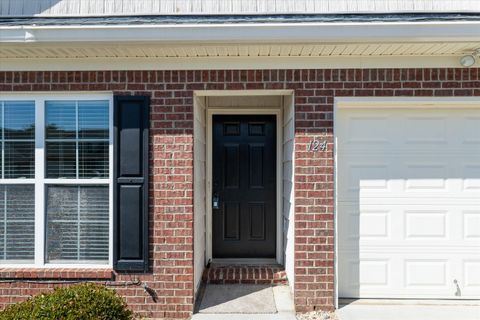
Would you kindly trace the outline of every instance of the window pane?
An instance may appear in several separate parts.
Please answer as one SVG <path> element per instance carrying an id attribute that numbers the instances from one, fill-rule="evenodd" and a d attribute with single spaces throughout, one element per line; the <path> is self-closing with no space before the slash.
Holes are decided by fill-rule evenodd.
<path id="1" fill-rule="evenodd" d="M 34 139 L 35 129 L 35 106 L 33 101 L 5 101 L 4 106 L 4 139 Z"/>
<path id="2" fill-rule="evenodd" d="M 34 185 L 4 185 L 0 187 L 0 260 L 34 260 L 34 211 L 35 207 L 34 198 Z"/>
<path id="3" fill-rule="evenodd" d="M 76 142 L 46 142 L 46 158 L 47 162 L 46 167 L 46 178 L 76 178 Z"/>
<path id="4" fill-rule="evenodd" d="M 103 178 L 108 177 L 109 165 L 108 142 L 79 142 L 79 178 Z"/>
<path id="5" fill-rule="evenodd" d="M 76 105 L 75 101 L 48 101 L 45 103 L 46 131 L 46 139 L 72 139 L 76 138 Z"/>
<path id="6" fill-rule="evenodd" d="M 3 170 L 2 178 L 14 179 L 15 178 L 34 178 L 35 121 L 35 105 L 33 101 L 3 101 L 0 120 L 2 124 L 2 129 L 0 137 L 3 141 L 0 145 L 3 149 L 3 157 L 4 163 L 0 165 Z"/>
<path id="7" fill-rule="evenodd" d="M 46 260 L 50 262 L 64 262 L 78 261 L 87 262 L 91 261 L 107 263 L 109 250 L 109 200 L 108 187 L 98 186 L 49 186 L 47 190 L 47 243 Z"/>
<path id="8" fill-rule="evenodd" d="M 109 101 L 50 101 L 46 103 L 47 114 L 46 157 L 47 178 L 108 178 L 109 172 Z"/>
<path id="9" fill-rule="evenodd" d="M 78 106 L 79 137 L 80 139 L 84 138 L 107 139 L 109 138 L 109 114 L 108 101 L 78 101 Z"/>
<path id="10" fill-rule="evenodd" d="M 34 152 L 35 144 L 32 140 L 32 142 L 5 142 L 4 158 L 5 164 L 4 166 L 5 174 L 4 178 L 10 179 L 15 178 L 34 178 L 34 169 L 35 159 Z"/>

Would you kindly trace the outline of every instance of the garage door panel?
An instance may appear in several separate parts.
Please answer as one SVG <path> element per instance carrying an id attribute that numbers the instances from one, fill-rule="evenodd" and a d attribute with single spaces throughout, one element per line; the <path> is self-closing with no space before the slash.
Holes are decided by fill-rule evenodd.
<path id="1" fill-rule="evenodd" d="M 392 213 L 392 208 L 384 206 L 372 206 L 361 208 L 357 205 L 349 205 L 339 204 L 338 208 L 339 212 L 345 213 L 338 217 L 339 232 L 337 236 L 341 237 L 340 246 L 352 246 L 357 249 L 359 240 L 365 241 L 372 238 L 372 241 L 376 242 L 380 239 L 383 241 L 389 241 L 393 238 L 392 231 L 392 218 L 395 218 L 399 216 Z"/>
<path id="2" fill-rule="evenodd" d="M 425 159 L 422 161 L 415 161 L 413 155 L 407 159 L 404 159 L 404 161 L 400 167 L 404 173 L 405 181 L 405 191 L 413 189 L 427 190 L 438 189 L 446 191 L 447 189 L 447 181 L 446 177 L 453 177 L 453 172 L 451 172 L 449 163 L 445 159 L 441 162 L 433 158 L 429 159 Z"/>
<path id="3" fill-rule="evenodd" d="M 382 195 L 381 197 L 375 198 L 372 193 L 364 191 L 365 192 L 361 192 L 361 199 L 356 201 L 359 202 L 363 205 L 408 205 L 408 204 L 418 206 L 429 206 L 425 199 L 429 199 L 437 205 L 446 206 L 450 205 L 455 206 L 463 205 L 470 206 L 478 206 L 480 201 L 477 199 L 464 195 L 460 195 L 450 199 L 445 197 L 448 193 L 441 194 L 440 192 L 436 193 L 432 192 L 428 193 L 426 192 L 422 194 L 417 193 L 407 194 L 400 194 Z M 342 203 L 346 203 L 348 204 L 355 203 L 355 201 L 343 201 Z"/>
<path id="4" fill-rule="evenodd" d="M 348 114 L 342 112 L 337 115 L 336 124 L 336 132 L 342 132 L 342 140 L 337 142 L 337 150 L 341 152 L 346 149 L 348 152 L 378 150 L 380 146 L 385 150 L 394 152 L 401 150 L 435 150 L 439 148 L 458 150 L 467 146 L 480 146 L 480 138 L 477 131 L 480 126 L 480 110 L 476 109 L 443 110 L 425 109 L 392 109 L 388 110 L 372 109 L 347 109 Z"/>
<path id="5" fill-rule="evenodd" d="M 375 238 L 389 239 L 391 237 L 390 210 L 369 210 L 361 213 L 360 217 L 358 234 L 360 239 Z"/>
<path id="6" fill-rule="evenodd" d="M 385 188 L 372 189 L 371 187 L 362 189 L 357 191 L 355 196 L 352 191 L 351 196 L 338 199 L 338 203 L 346 203 L 368 205 L 382 205 L 387 204 L 398 205 L 402 204 L 429 205 L 428 199 L 436 204 L 447 205 L 478 205 L 480 202 L 480 192 L 469 187 L 464 188 L 466 191 L 460 191 L 466 183 L 464 181 L 452 180 L 446 179 L 444 188 L 427 188 L 427 182 L 420 187 L 414 188 L 406 188 L 407 182 L 400 180 L 392 180 L 387 182 Z"/>
<path id="7" fill-rule="evenodd" d="M 339 291 L 340 297 L 373 298 L 456 298 L 457 289 L 461 290 L 461 297 L 480 298 L 480 188 L 480 109 L 386 109 L 340 109 L 335 122 L 337 154 L 337 200 Z"/>
<path id="8" fill-rule="evenodd" d="M 338 212 L 343 213 L 338 216 L 338 226 L 339 248 L 353 248 L 357 250 L 370 250 L 371 247 L 376 248 L 392 247 L 392 250 L 396 250 L 394 246 L 408 250 L 424 250 L 428 252 L 432 248 L 422 248 L 422 246 L 436 246 L 443 251 L 450 247 L 460 250 L 466 249 L 471 250 L 479 249 L 480 245 L 480 199 L 473 205 L 467 205 L 460 201 L 455 205 L 443 205 L 439 203 L 432 205 L 414 205 L 407 198 L 402 205 L 389 203 L 369 205 L 348 204 L 338 203 Z"/>
<path id="9" fill-rule="evenodd" d="M 385 148 L 385 145 L 391 144 L 391 140 L 388 135 L 384 134 L 388 132 L 388 126 L 389 118 L 387 114 L 376 116 L 370 115 L 370 116 L 358 114 L 357 115 L 353 115 L 346 120 L 347 126 L 347 133 L 345 139 L 344 138 L 345 143 L 353 145 L 361 145 L 365 144 L 372 145 L 381 145 Z"/>
<path id="10" fill-rule="evenodd" d="M 462 125 L 464 129 L 459 131 L 462 132 L 462 140 L 463 144 L 469 145 L 473 148 L 480 147 L 480 136 L 478 131 L 480 127 L 480 116 L 480 112 L 477 112 L 477 116 L 473 116 L 465 117 Z"/>
<path id="11" fill-rule="evenodd" d="M 468 260 L 463 262 L 464 277 L 464 281 L 459 285 L 463 287 L 463 294 L 467 296 L 474 296 L 478 295 L 478 290 L 480 290 L 480 260 Z"/>
<path id="12" fill-rule="evenodd" d="M 462 214 L 463 222 L 463 239 L 469 241 L 469 240 L 477 242 L 480 246 L 480 209 L 478 210 L 461 210 Z"/>
<path id="13" fill-rule="evenodd" d="M 349 163 L 339 167 L 339 171 L 341 169 L 346 173 L 339 178 L 339 194 L 344 195 L 338 200 L 349 199 L 355 200 L 358 199 L 360 190 L 371 189 L 389 191 L 388 179 L 389 173 L 389 164 L 384 162 L 374 161 L 376 162 L 360 161 L 353 163 Z"/>
<path id="14" fill-rule="evenodd" d="M 343 268 L 339 269 L 339 276 L 346 281 L 339 282 L 339 292 L 343 293 L 342 297 L 347 297 L 352 298 L 359 297 L 361 294 L 360 290 L 367 291 L 386 291 L 392 287 L 390 272 L 392 263 L 389 258 L 376 258 L 357 260 L 353 257 L 344 264 Z"/>
<path id="15" fill-rule="evenodd" d="M 480 155 L 471 155 L 446 157 L 441 155 L 435 155 L 422 156 L 420 160 L 418 155 L 385 155 L 381 157 L 363 156 L 344 154 L 339 154 L 338 171 L 342 173 L 338 178 L 338 201 L 357 201 L 366 197 L 408 197 L 412 196 L 427 197 L 444 197 L 447 192 L 450 198 L 469 198 L 480 197 Z"/>
<path id="16" fill-rule="evenodd" d="M 471 192 L 475 192 L 480 194 L 480 157 L 478 157 L 477 162 L 474 162 L 475 159 L 467 159 L 466 161 L 462 161 L 462 175 L 465 179 L 462 179 L 463 184 L 462 185 L 462 191 Z M 480 126 L 479 129 L 480 131 Z"/>
<path id="17" fill-rule="evenodd" d="M 404 215 L 405 217 L 405 232 L 404 236 L 405 240 L 424 240 L 428 239 L 433 240 L 447 240 L 450 238 L 449 215 L 449 210 L 417 210 L 411 211 L 405 211 Z M 428 224 L 429 228 L 425 228 Z"/>
<path id="18" fill-rule="evenodd" d="M 405 288 L 415 289 L 421 287 L 429 287 L 433 286 L 438 287 L 447 287 L 447 274 L 449 274 L 449 260 L 443 259 L 438 260 L 421 258 L 417 258 L 415 259 L 404 260 Z"/>
<path id="19" fill-rule="evenodd" d="M 388 287 L 390 281 L 389 270 L 391 267 L 391 261 L 388 259 L 370 259 L 372 260 L 363 259 L 356 265 L 352 265 L 352 268 L 350 270 L 352 280 L 356 277 L 359 284 L 367 287 L 371 286 L 380 287 Z M 358 273 L 355 268 L 355 267 L 358 267 Z"/>
<path id="20" fill-rule="evenodd" d="M 428 117 L 426 113 L 414 116 L 409 116 L 404 119 L 404 125 L 405 131 L 403 135 L 404 139 L 401 143 L 411 146 L 412 144 L 423 145 L 433 144 L 434 146 L 441 145 L 447 146 L 449 143 L 448 125 L 449 121 L 447 115 L 440 115 L 432 116 L 431 113 Z M 399 122 L 399 118 L 395 118 L 390 121 L 395 124 Z"/>
<path id="21" fill-rule="evenodd" d="M 341 297 L 350 298 L 377 298 L 382 297 L 395 298 L 479 298 L 478 289 L 480 279 L 477 275 L 480 267 L 480 256 L 476 254 L 476 259 L 466 261 L 462 255 L 453 253 L 446 259 L 443 253 L 435 252 L 426 257 L 424 253 L 385 252 L 381 253 L 364 253 L 355 259 L 355 254 L 339 268 L 339 276 L 342 280 L 339 284 L 339 293 Z M 462 297 L 455 296 L 457 290 L 455 279 L 462 292 Z"/>

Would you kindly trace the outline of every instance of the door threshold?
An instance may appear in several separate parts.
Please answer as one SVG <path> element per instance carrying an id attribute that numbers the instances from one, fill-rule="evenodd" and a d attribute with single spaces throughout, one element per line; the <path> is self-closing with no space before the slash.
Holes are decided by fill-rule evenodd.
<path id="1" fill-rule="evenodd" d="M 278 262 L 273 258 L 215 258 L 211 260 L 212 265 L 220 266 L 225 265 L 247 265 L 251 266 L 264 265 L 278 265 Z"/>
<path id="2" fill-rule="evenodd" d="M 216 285 L 231 284 L 243 284 L 276 285 L 285 285 L 289 283 L 283 266 L 275 263 L 260 263 L 266 261 L 257 261 L 259 264 L 246 263 L 246 259 L 238 259 L 237 263 L 244 262 L 239 264 L 225 263 L 213 263 L 207 268 L 205 268 L 202 277 L 203 283 Z M 274 261 L 273 259 L 267 259 L 267 262 Z M 252 262 L 250 258 L 247 262 Z"/>

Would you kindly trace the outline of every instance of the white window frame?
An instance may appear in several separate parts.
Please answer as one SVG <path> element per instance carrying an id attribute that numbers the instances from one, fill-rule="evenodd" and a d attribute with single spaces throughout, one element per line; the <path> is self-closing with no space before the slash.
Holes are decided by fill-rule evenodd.
<path id="1" fill-rule="evenodd" d="M 0 93 L 0 101 L 34 101 L 35 105 L 35 179 L 0 179 L 0 184 L 9 185 L 30 184 L 34 184 L 35 194 L 35 223 L 34 227 L 35 233 L 34 261 L 28 263 L 24 262 L 18 263 L 6 261 L 4 260 L 0 261 L 0 268 L 113 268 L 113 161 L 113 92 L 57 92 L 53 93 L 31 92 L 19 92 L 17 93 Z M 56 100 L 80 101 L 105 100 L 109 102 L 109 176 L 105 179 L 73 179 L 69 178 L 49 179 L 45 178 L 46 169 L 45 152 L 45 101 L 55 101 Z M 74 261 L 67 263 L 47 263 L 45 260 L 46 254 L 45 250 L 46 246 L 46 190 L 48 185 L 76 185 L 83 186 L 96 185 L 103 185 L 109 187 L 109 246 L 108 263 L 75 263 Z"/>

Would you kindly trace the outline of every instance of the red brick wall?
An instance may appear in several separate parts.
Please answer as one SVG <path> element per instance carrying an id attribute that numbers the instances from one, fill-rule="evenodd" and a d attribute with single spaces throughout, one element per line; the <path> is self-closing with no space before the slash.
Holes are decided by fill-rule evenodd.
<path id="1" fill-rule="evenodd" d="M 295 143 L 296 151 L 295 206 L 295 301 L 298 311 L 333 308 L 334 285 L 333 212 L 334 208 L 333 189 L 332 119 L 334 97 L 351 96 L 480 96 L 480 68 L 466 69 L 366 69 L 218 71 L 142 71 L 134 72 L 112 71 L 90 72 L 0 72 L 0 91 L 75 91 L 108 90 L 118 94 L 145 94 L 151 96 L 151 183 L 150 188 L 151 272 L 147 274 L 118 274 L 114 276 L 116 286 L 139 279 L 156 290 L 158 297 L 156 302 L 139 286 L 117 287 L 118 292 L 125 297 L 132 309 L 147 317 L 187 318 L 193 310 L 193 118 L 193 90 L 254 89 L 295 89 L 296 122 Z M 55 286 L 50 284 L 15 282 L 0 284 L 0 306 L 21 300 L 30 295 Z M 326 128 L 329 144 L 327 152 L 307 153 L 307 143 Z M 86 273 L 78 272 L 79 277 L 84 277 Z M 37 276 L 32 273 L 28 278 Z"/>

